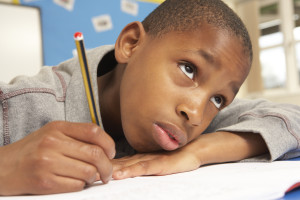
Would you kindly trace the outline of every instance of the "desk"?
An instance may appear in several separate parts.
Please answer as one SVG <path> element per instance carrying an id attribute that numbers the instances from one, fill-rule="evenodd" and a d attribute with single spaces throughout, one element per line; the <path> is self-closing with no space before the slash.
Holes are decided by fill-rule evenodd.
<path id="1" fill-rule="evenodd" d="M 282 198 L 279 200 L 294 200 L 298 199 L 296 200 L 300 199 L 300 189 L 298 186 L 298 188 L 293 190 L 290 192 L 289 192 Z M 300 161 L 300 157 L 293 159 L 290 160 L 293 161 Z"/>
<path id="2" fill-rule="evenodd" d="M 16 197 L 1 197 L 1 200 L 63 200 L 67 199 L 80 200 L 96 200 L 100 199 L 113 200 L 119 199 L 138 200 L 142 198 L 146 200 L 158 199 L 161 200 L 173 198 L 173 200 L 190 199 L 227 199 L 234 200 L 247 199 L 251 200 L 260 199 L 278 199 L 283 196 L 286 190 L 292 185 L 299 182 L 300 178 L 300 158 L 289 161 L 277 161 L 270 163 L 232 163 L 218 164 L 210 166 L 204 166 L 196 170 L 188 172 L 175 174 L 167 176 L 151 176 L 139 177 L 115 181 L 113 180 L 108 184 L 103 185 L 100 181 L 82 191 L 79 192 L 51 195 L 15 196 Z M 284 196 L 281 200 L 300 199 L 300 189 L 297 189 Z"/>

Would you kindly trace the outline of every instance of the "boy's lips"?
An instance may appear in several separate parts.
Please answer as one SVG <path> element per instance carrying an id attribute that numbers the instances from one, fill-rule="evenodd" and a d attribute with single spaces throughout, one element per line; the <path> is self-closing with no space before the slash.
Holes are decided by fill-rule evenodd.
<path id="1" fill-rule="evenodd" d="M 154 123 L 153 126 L 152 135 L 157 144 L 158 144 L 163 148 L 161 149 L 167 150 L 169 151 L 174 150 L 186 144 L 187 142 L 187 138 L 183 131 L 182 131 L 176 126 L 171 124 L 159 123 Z"/>

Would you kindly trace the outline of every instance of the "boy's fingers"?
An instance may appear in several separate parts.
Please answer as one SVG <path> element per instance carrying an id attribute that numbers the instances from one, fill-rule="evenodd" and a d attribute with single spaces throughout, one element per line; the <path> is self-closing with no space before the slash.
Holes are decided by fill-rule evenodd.
<path id="1" fill-rule="evenodd" d="M 153 161 L 141 161 L 129 166 L 123 168 L 118 170 L 115 170 L 113 174 L 113 178 L 118 180 L 119 179 L 131 178 L 132 177 L 147 175 L 159 175 L 162 173 L 162 169 L 165 167 L 162 167 L 160 162 L 156 160 L 151 160 Z"/>
<path id="2" fill-rule="evenodd" d="M 146 154 L 136 154 L 131 156 L 121 157 L 123 158 L 113 159 L 112 162 L 113 166 L 113 170 L 116 171 L 123 168 L 128 167 L 142 161 L 148 161 L 157 159 L 158 156 L 154 154 L 148 153 Z"/>
<path id="3" fill-rule="evenodd" d="M 200 166 L 199 162 L 190 154 L 186 154 L 182 155 L 177 152 L 166 152 L 168 153 L 146 154 L 142 154 L 131 157 L 132 159 L 127 158 L 123 160 L 118 160 L 120 159 L 113 160 L 114 169 L 113 176 L 114 179 L 122 179 L 139 176 L 148 175 L 165 175 L 182 172 L 190 171 L 199 168 Z"/>
<path id="4" fill-rule="evenodd" d="M 98 126 L 94 124 L 90 123 L 76 123 L 68 122 L 62 121 L 64 122 L 53 122 L 48 125 L 51 126 L 55 126 L 58 130 L 62 132 L 66 135 L 75 139 L 85 142 L 97 145 L 101 147 L 109 158 L 112 159 L 115 155 L 115 144 L 112 138 L 103 130 Z"/>
<path id="5" fill-rule="evenodd" d="M 61 141 L 57 148 L 60 148 L 63 155 L 69 157 L 73 159 L 78 160 L 78 162 L 82 161 L 86 164 L 86 168 L 81 169 L 85 172 L 82 173 L 87 173 L 86 175 L 93 173 L 91 167 L 90 169 L 88 165 L 93 165 L 96 169 L 96 170 L 94 174 L 95 177 L 96 172 L 98 172 L 100 176 L 100 178 L 104 183 L 108 182 L 111 178 L 112 172 L 112 164 L 110 160 L 107 156 L 103 149 L 97 145 L 89 144 L 84 143 L 79 141 L 72 138 L 68 138 L 67 136 L 63 136 L 67 138 Z M 76 169 L 82 165 L 75 166 L 75 163 L 72 169 Z M 86 179 L 83 180 L 85 180 L 89 183 L 94 181 L 95 180 L 90 181 Z"/>
<path id="6" fill-rule="evenodd" d="M 49 178 L 50 177 L 45 177 L 45 179 L 40 181 L 40 185 L 39 183 L 38 187 L 34 187 L 33 191 L 29 193 L 34 194 L 50 194 L 61 193 L 74 192 L 78 191 L 83 190 L 86 184 L 84 181 L 71 178 L 67 177 L 57 176 L 56 176 Z"/>
<path id="7" fill-rule="evenodd" d="M 96 180 L 97 176 L 97 168 L 93 165 L 74 159 L 68 157 L 64 157 L 62 156 L 56 158 L 60 160 L 60 163 L 53 167 L 53 173 L 59 176 L 72 178 L 86 182 L 87 184 L 91 184 Z"/>

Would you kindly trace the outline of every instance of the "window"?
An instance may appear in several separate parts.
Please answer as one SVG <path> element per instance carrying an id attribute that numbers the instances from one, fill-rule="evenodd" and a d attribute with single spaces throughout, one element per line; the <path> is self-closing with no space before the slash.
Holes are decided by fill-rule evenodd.
<path id="1" fill-rule="evenodd" d="M 294 0 L 294 4 L 295 22 L 295 27 L 293 32 L 294 34 L 295 43 L 297 66 L 298 73 L 298 77 L 300 77 L 300 0 Z M 300 82 L 299 83 L 300 85 Z"/>
<path id="2" fill-rule="evenodd" d="M 231 0 L 234 8 L 242 19 L 247 27 L 253 43 L 254 57 L 252 68 L 250 73 L 246 81 L 239 94 L 239 98 L 265 98 L 277 102 L 283 102 L 296 104 L 300 105 L 300 30 L 300 0 Z"/>
<path id="3" fill-rule="evenodd" d="M 259 0 L 259 25 L 260 35 L 259 39 L 261 72 L 262 76 L 264 89 L 268 91 L 276 89 L 284 90 L 284 93 L 295 93 L 300 91 L 300 84 L 299 80 L 300 72 L 300 0 Z"/>
<path id="4" fill-rule="evenodd" d="M 259 40 L 260 52 L 260 59 L 262 70 L 263 85 L 265 89 L 277 88 L 281 88 L 285 87 L 286 83 L 286 61 L 283 43 L 284 39 L 283 33 L 281 31 L 281 21 L 279 5 L 279 0 L 266 0 L 264 1 L 260 1 L 259 18 L 259 22 L 260 36 Z"/>

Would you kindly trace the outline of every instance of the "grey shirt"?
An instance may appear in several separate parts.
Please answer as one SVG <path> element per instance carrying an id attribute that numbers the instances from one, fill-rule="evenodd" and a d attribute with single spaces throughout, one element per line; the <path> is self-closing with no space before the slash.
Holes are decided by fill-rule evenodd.
<path id="1" fill-rule="evenodd" d="M 51 121 L 58 120 L 63 120 L 73 122 L 91 122 L 88 105 L 85 94 L 78 58 L 74 58 L 60 64 L 56 67 L 43 67 L 37 75 L 32 77 L 18 76 L 8 84 L 0 82 L 0 145 L 6 145 L 17 141 Z M 204 133 L 218 131 L 249 132 L 261 135 L 265 141 L 269 150 L 269 154 L 245 160 L 248 161 L 267 161 L 279 159 L 289 159 L 300 155 L 299 145 L 300 137 L 300 109 L 298 106 L 285 104 L 276 104 L 263 100 L 238 100 L 238 99 L 218 114 Z M 98 64 L 105 54 L 113 49 L 113 46 L 102 46 L 89 51 L 87 55 L 96 102 L 98 102 L 97 75 Z M 116 144 L 118 157 L 134 153 L 133 150 L 126 141 L 121 141 Z M 99 104 L 97 108 L 99 111 Z"/>

